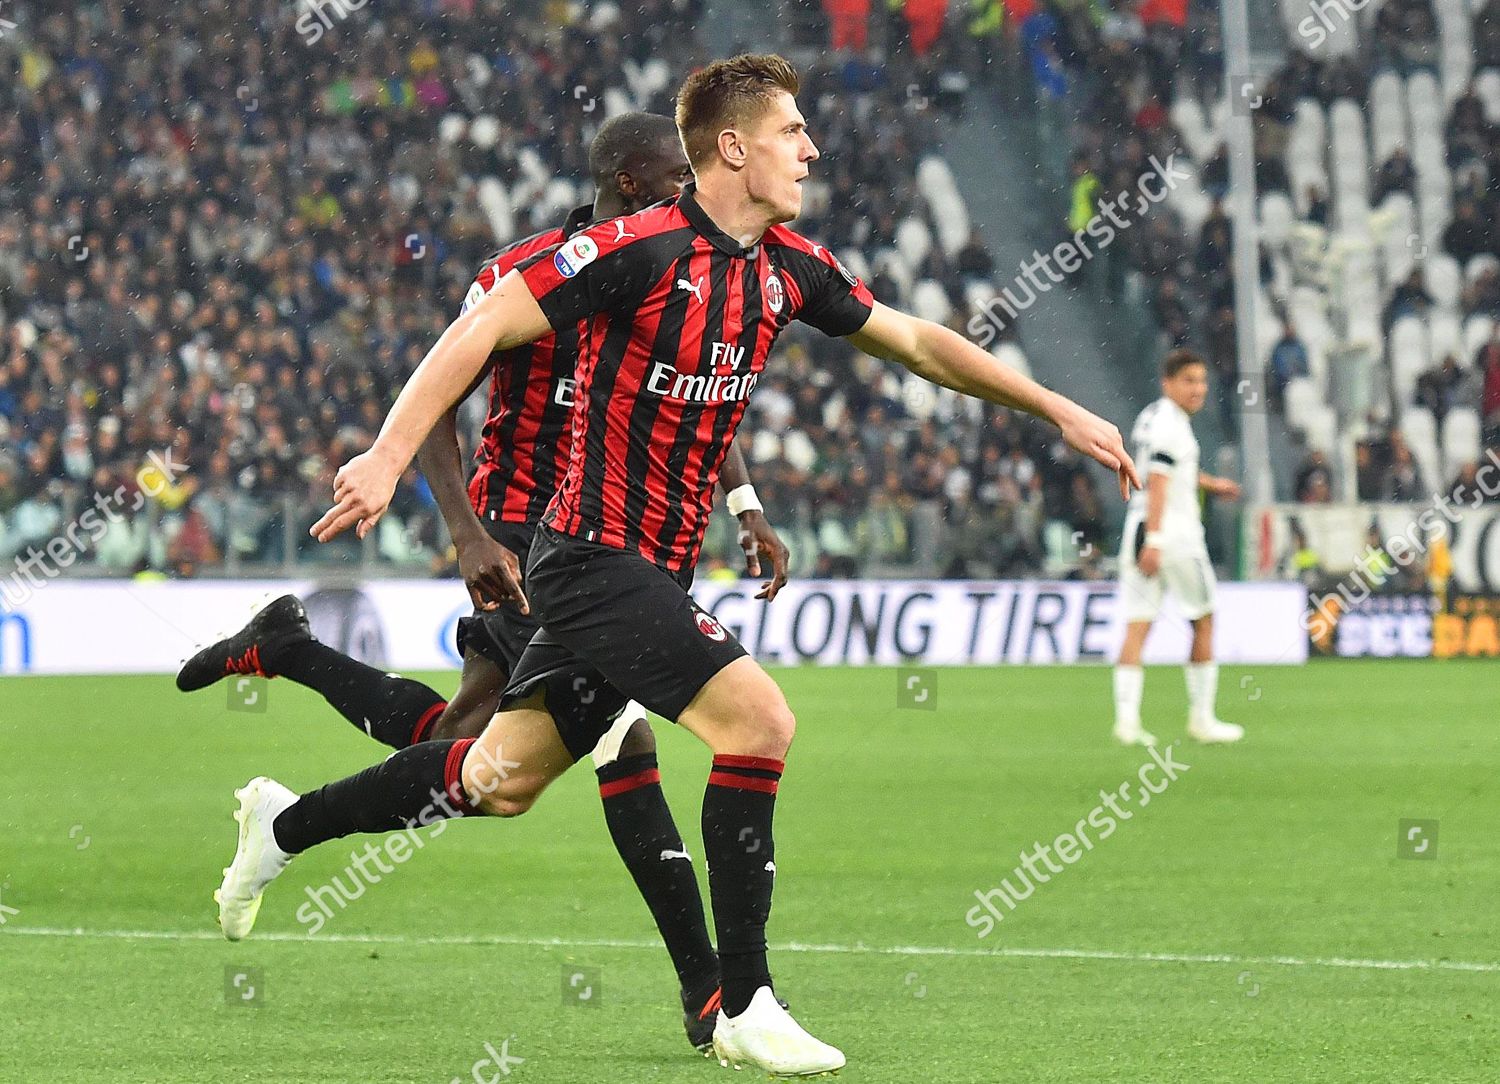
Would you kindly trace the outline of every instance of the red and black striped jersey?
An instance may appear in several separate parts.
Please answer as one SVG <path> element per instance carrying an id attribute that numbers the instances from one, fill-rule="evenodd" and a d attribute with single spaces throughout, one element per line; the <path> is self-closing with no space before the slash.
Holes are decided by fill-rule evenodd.
<path id="1" fill-rule="evenodd" d="M 475 458 L 478 467 L 469 484 L 470 502 L 481 520 L 534 524 L 546 508 L 561 481 L 568 462 L 568 436 L 580 326 L 576 324 L 523 346 L 492 354 L 488 412 Z M 488 259 L 470 287 L 461 311 L 466 311 L 489 293 L 506 273 L 527 258 L 561 243 L 593 221 L 593 207 L 585 206 L 572 210 L 562 226 L 516 241 Z"/>
<path id="2" fill-rule="evenodd" d="M 636 552 L 671 572 L 691 570 L 697 560 L 720 468 L 775 339 L 796 318 L 832 336 L 850 335 L 863 327 L 874 305 L 869 291 L 824 248 L 783 227 L 774 227 L 748 249 L 718 228 L 696 201 L 690 185 L 679 198 L 591 228 L 519 264 L 521 274 L 554 330 L 587 322 L 586 340 L 581 347 L 568 469 L 542 522 L 563 533 Z"/>

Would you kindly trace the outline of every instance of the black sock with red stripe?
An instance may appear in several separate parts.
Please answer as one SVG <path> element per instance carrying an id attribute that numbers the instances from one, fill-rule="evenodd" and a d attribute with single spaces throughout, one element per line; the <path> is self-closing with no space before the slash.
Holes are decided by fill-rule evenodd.
<path id="1" fill-rule="evenodd" d="M 758 987 L 771 985 L 766 952 L 766 932 L 774 885 L 774 847 L 772 828 L 776 791 L 785 764 L 780 760 L 745 756 L 716 755 L 703 801 L 702 824 L 721 971 L 723 1012 L 734 1017 L 745 1010 Z"/>
<path id="2" fill-rule="evenodd" d="M 447 702 L 431 688 L 419 682 L 377 670 L 315 640 L 297 642 L 264 662 L 268 671 L 317 691 L 351 724 L 383 744 L 399 750 L 424 739 Z"/>
<path id="3" fill-rule="evenodd" d="M 606 821 L 617 849 L 652 914 L 676 969 L 686 1008 L 695 1013 L 705 1006 L 719 985 L 718 962 L 707 929 L 698 881 L 663 793 L 655 754 L 647 753 L 618 759 L 597 769 Z"/>
<path id="4" fill-rule="evenodd" d="M 424 742 L 394 753 L 382 763 L 308 793 L 277 816 L 272 826 L 276 842 L 284 850 L 295 855 L 320 843 L 358 833 L 388 832 L 474 814 L 461 783 L 462 762 L 475 739 Z"/>

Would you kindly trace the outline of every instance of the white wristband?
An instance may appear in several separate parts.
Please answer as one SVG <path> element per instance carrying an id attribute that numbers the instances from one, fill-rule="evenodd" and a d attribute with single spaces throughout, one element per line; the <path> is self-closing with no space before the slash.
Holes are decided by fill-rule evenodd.
<path id="1" fill-rule="evenodd" d="M 1144 543 L 1145 547 L 1160 548 L 1163 538 L 1163 533 L 1159 531 L 1149 531 L 1145 534 Z"/>
<path id="2" fill-rule="evenodd" d="M 746 483 L 726 493 L 726 503 L 731 514 L 737 517 L 746 512 L 754 511 L 758 512 L 763 511 L 763 506 L 757 496 L 753 485 Z"/>

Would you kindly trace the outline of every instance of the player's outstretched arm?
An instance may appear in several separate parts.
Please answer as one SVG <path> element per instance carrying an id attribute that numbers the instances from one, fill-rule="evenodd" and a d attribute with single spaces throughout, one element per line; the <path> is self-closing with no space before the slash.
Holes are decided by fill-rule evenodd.
<path id="1" fill-rule="evenodd" d="M 772 601 L 786 581 L 789 563 L 789 551 L 763 513 L 763 509 L 754 493 L 747 464 L 736 437 L 727 452 L 720 476 L 720 485 L 724 492 L 731 512 L 739 520 L 738 542 L 745 555 L 747 574 L 756 577 L 761 575 L 760 555 L 765 554 L 772 562 L 772 579 L 763 584 L 756 597 Z M 754 503 L 744 504 L 747 499 Z"/>
<path id="2" fill-rule="evenodd" d="M 456 402 L 482 370 L 491 352 L 528 343 L 552 330 L 537 303 L 518 273 L 512 270 L 487 295 L 449 325 L 401 391 L 371 449 L 349 461 L 336 474 L 334 490 L 335 504 L 309 531 L 319 541 L 325 543 L 353 525 L 362 539 L 376 525 L 390 503 L 397 481 L 442 413 Z"/>
<path id="3" fill-rule="evenodd" d="M 1241 493 L 1241 488 L 1238 483 L 1231 479 L 1200 472 L 1199 477 L 1199 487 L 1213 496 L 1232 501 L 1240 499 Z"/>
<path id="4" fill-rule="evenodd" d="M 1031 414 L 1056 425 L 1069 445 L 1117 473 L 1122 497 L 1128 498 L 1132 487 L 1141 488 L 1140 477 L 1117 428 L 1065 397 L 1046 388 L 1008 366 L 952 330 L 896 310 L 877 302 L 862 329 L 847 338 L 858 348 L 874 356 L 898 362 L 925 379 L 960 392 Z"/>
<path id="5" fill-rule="evenodd" d="M 491 537 L 476 514 L 468 496 L 456 421 L 458 406 L 456 402 L 441 415 L 418 451 L 418 463 L 432 491 L 454 544 L 460 572 L 476 608 L 490 610 L 507 601 L 515 601 L 523 613 L 530 610 L 521 585 L 522 576 L 517 555 Z M 460 399 L 465 401 L 484 378 L 483 370 Z"/>

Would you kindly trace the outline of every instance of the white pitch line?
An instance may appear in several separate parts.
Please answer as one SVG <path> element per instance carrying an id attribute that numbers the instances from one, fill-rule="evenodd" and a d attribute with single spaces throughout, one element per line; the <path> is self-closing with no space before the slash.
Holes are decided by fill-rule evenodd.
<path id="1" fill-rule="evenodd" d="M 974 958 L 1058 959 L 1152 963 L 1252 965 L 1388 971 L 1447 971 L 1500 974 L 1500 963 L 1443 959 L 1394 960 L 1278 955 L 1203 954 L 1098 950 L 1091 949 L 1010 947 L 993 949 L 935 946 L 883 946 L 790 942 L 771 946 L 774 951 L 821 954 L 915 956 Z M 285 932 L 255 934 L 254 941 L 279 943 L 545 947 L 550 948 L 605 948 L 658 951 L 661 943 L 643 940 L 542 938 L 495 935 L 448 935 L 416 936 L 373 934 L 333 934 L 314 936 Z M 225 939 L 213 931 L 127 930 L 7 926 L 0 929 L 0 938 L 7 936 L 198 942 L 219 942 Z"/>

